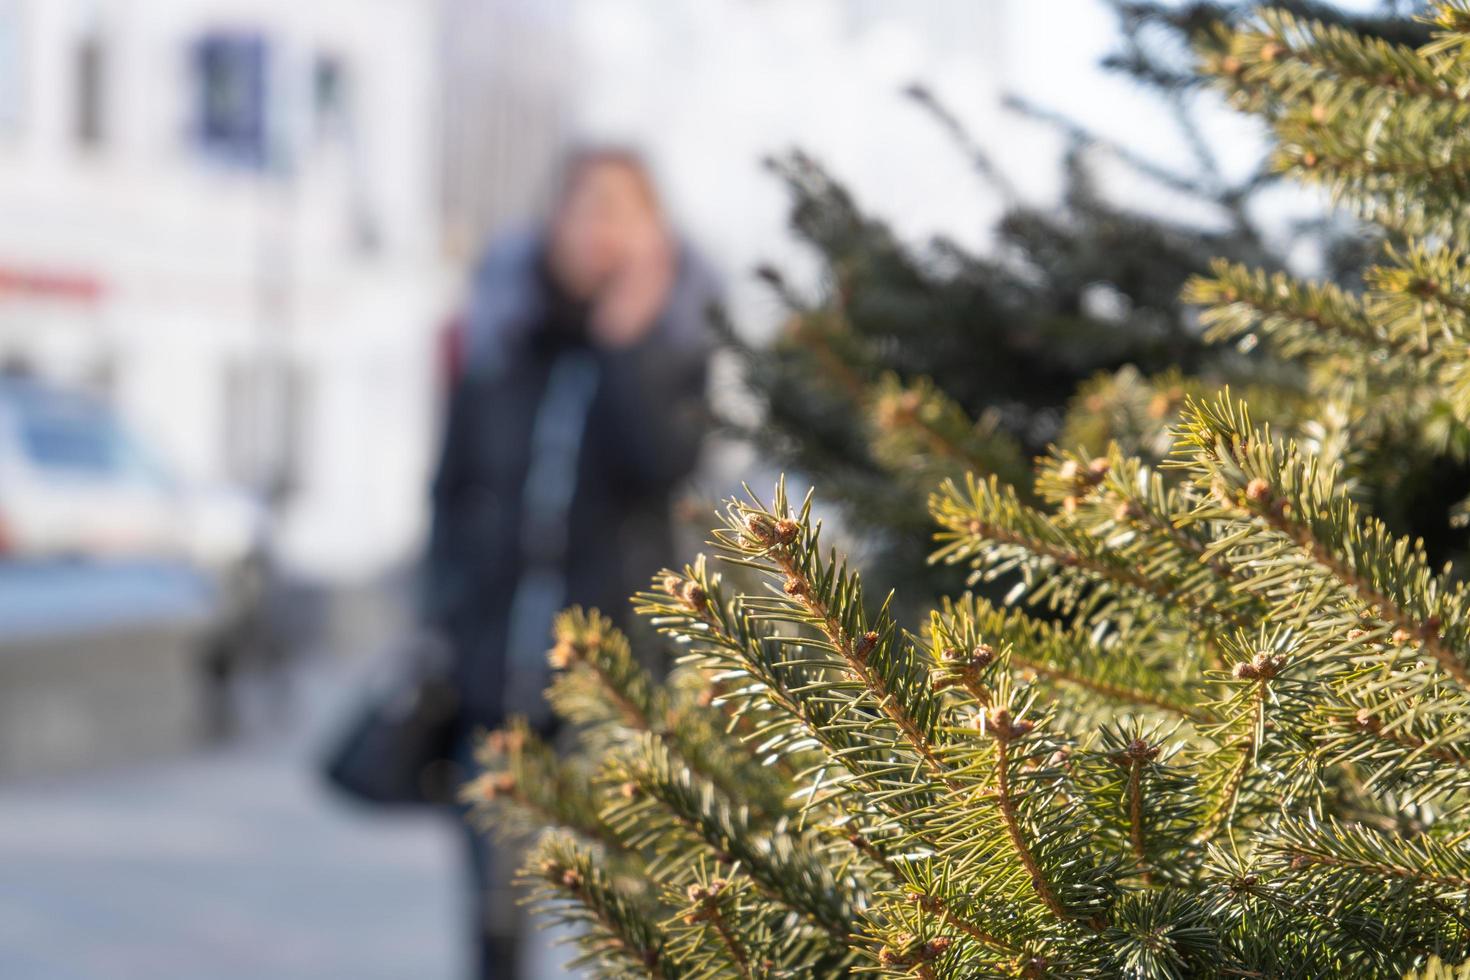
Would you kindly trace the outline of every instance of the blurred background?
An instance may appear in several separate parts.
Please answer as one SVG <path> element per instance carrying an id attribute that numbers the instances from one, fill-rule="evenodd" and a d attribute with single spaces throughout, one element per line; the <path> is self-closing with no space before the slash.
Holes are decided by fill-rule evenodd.
<path id="1" fill-rule="evenodd" d="M 1065 192 L 1063 157 L 1079 136 L 1047 113 L 1085 124 L 1089 139 L 1185 167 L 1194 151 L 1162 102 L 1099 63 L 1118 47 L 1118 7 L 1103 0 L 915 0 L 309 0 L 0 0 L 0 976 L 21 978 L 172 977 L 461 977 L 465 969 L 458 839 L 440 819 L 362 811 L 329 794 L 317 773 L 322 748 L 412 617 L 413 581 L 427 530 L 428 485 L 470 269 L 491 233 L 528 220 L 545 208 L 558 159 L 572 143 L 609 139 L 646 153 L 680 226 L 721 274 L 735 332 L 752 344 L 774 333 L 786 313 L 753 268 L 778 266 L 793 289 L 817 287 L 821 261 L 788 231 L 789 191 L 760 162 L 796 146 L 819 160 L 907 241 L 942 236 L 983 253 L 1007 200 L 979 175 L 964 139 L 983 147 L 1016 196 L 1043 209 Z M 1264 145 L 1253 126 L 1217 107 L 1199 115 L 1226 171 L 1248 174 Z M 715 499 L 763 462 L 735 439 L 711 440 L 690 497 Z M 1189 210 L 1104 154 L 1097 167 L 1119 197 L 1152 212 Z M 744 397 L 731 364 L 716 360 L 714 399 L 738 417 Z M 936 95 L 966 138 L 902 93 L 917 81 Z M 1272 206 L 1275 223 L 1321 205 L 1286 194 Z"/>

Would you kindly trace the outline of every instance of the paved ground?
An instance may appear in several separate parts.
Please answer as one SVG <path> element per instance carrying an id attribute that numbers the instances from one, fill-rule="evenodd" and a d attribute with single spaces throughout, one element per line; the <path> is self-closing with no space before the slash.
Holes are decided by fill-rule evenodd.
<path id="1" fill-rule="evenodd" d="M 312 759 L 349 686 L 341 668 L 330 664 L 310 672 L 295 721 L 233 747 L 127 769 L 0 785 L 0 977 L 21 980 L 317 980 L 321 978 L 446 980 L 461 977 L 458 839 L 446 821 L 358 812 L 329 796 L 316 780 Z"/>

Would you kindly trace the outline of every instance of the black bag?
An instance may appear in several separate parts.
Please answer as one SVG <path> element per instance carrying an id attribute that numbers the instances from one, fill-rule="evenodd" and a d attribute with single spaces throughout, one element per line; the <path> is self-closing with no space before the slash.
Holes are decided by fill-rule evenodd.
<path id="1" fill-rule="evenodd" d="M 411 806 L 454 804 L 457 789 L 463 780 L 462 768 L 455 758 L 459 721 L 459 697 L 451 675 L 449 646 L 439 637 L 427 633 L 416 636 L 394 654 L 388 675 L 376 683 L 364 706 L 326 757 L 323 774 L 336 789 L 360 801 L 380 805 Z"/>

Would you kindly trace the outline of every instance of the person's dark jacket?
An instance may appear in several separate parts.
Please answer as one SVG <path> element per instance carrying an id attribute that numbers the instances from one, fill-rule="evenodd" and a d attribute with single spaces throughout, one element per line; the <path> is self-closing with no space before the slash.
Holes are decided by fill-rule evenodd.
<path id="1" fill-rule="evenodd" d="M 712 277 L 688 248 L 680 248 L 676 282 L 652 330 L 633 347 L 604 350 L 585 342 L 585 311 L 558 294 L 544 271 L 542 242 L 530 236 L 504 239 L 492 246 L 477 272 L 468 313 L 462 375 L 451 393 L 442 452 L 432 488 L 432 523 L 423 595 L 427 620 L 445 631 L 454 650 L 465 727 L 500 725 L 508 710 L 536 718 L 545 714 L 540 695 L 552 612 L 567 605 L 594 606 L 621 620 L 632 593 L 645 586 L 651 573 L 671 561 L 670 496 L 695 465 L 704 426 L 708 312 L 718 295 Z"/>

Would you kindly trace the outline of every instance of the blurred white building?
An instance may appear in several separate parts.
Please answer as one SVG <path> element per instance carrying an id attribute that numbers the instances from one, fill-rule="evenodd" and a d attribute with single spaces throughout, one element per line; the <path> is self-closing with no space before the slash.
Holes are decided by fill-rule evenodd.
<path id="1" fill-rule="evenodd" d="M 279 544 L 288 562 L 324 573 L 368 573 L 403 554 L 419 533 L 432 430 L 435 335 L 447 302 L 440 222 L 436 6 L 417 0 L 0 0 L 0 360 L 22 361 L 45 376 L 104 388 L 173 467 L 191 480 L 239 482 L 281 494 Z"/>

